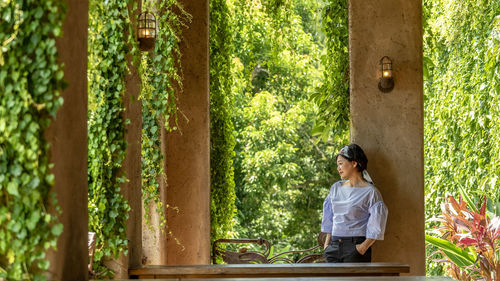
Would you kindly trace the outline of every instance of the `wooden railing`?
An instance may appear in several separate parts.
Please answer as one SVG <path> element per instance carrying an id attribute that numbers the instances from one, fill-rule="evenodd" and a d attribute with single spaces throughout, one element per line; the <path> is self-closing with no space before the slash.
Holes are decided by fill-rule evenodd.
<path id="1" fill-rule="evenodd" d="M 318 263 L 325 262 L 321 247 L 324 243 L 324 237 L 320 234 L 318 237 L 318 244 L 311 248 L 303 250 L 292 250 L 270 255 L 271 249 L 271 245 L 268 240 L 262 238 L 254 239 L 220 239 L 215 241 L 212 246 L 212 263 L 217 265 L 218 259 L 222 259 L 223 262 L 227 264 L 263 264 L 286 263 Z M 246 247 L 241 247 L 236 250 L 227 249 L 229 245 L 244 245 L 246 244 L 262 246 L 260 250 L 250 250 Z"/>

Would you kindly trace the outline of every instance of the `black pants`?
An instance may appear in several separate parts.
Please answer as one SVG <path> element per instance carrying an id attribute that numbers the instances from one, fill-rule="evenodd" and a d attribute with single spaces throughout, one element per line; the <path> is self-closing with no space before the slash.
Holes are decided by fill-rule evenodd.
<path id="1" fill-rule="evenodd" d="M 333 237 L 328 247 L 324 250 L 324 254 L 327 262 L 331 263 L 358 262 L 371 262 L 371 247 L 362 255 L 356 250 L 356 245 L 361 243 L 367 238 L 363 237 Z"/>

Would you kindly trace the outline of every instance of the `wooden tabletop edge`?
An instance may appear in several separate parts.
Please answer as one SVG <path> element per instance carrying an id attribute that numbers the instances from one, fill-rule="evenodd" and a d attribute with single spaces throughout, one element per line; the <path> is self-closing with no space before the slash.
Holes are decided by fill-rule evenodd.
<path id="1" fill-rule="evenodd" d="M 410 266 L 406 264 L 388 263 L 370 263 L 368 264 L 332 264 L 317 266 L 312 265 L 304 266 L 284 266 L 250 265 L 215 266 L 211 266 L 207 265 L 203 266 L 198 265 L 190 266 L 183 265 L 179 266 L 168 265 L 164 266 L 156 265 L 129 269 L 129 274 L 132 275 L 155 274 L 181 274 L 192 273 L 215 274 L 219 274 L 239 272 L 243 272 L 247 270 L 272 273 L 273 272 L 281 272 L 284 270 L 288 270 L 293 269 L 294 273 L 309 272 L 313 271 L 318 273 L 325 272 L 350 272 L 354 271 L 367 272 L 387 272 L 410 273 Z"/>

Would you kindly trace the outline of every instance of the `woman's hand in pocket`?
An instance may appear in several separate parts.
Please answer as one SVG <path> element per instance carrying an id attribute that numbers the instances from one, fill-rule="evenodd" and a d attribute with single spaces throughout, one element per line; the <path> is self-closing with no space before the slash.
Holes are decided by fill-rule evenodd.
<path id="1" fill-rule="evenodd" d="M 365 239 L 361 244 L 357 244 L 356 246 L 356 250 L 362 255 L 364 255 L 369 248 L 374 244 L 376 240 L 368 238 L 369 239 Z"/>
<path id="2" fill-rule="evenodd" d="M 368 249 L 369 248 L 366 248 L 362 245 L 364 244 L 356 244 L 356 249 L 359 254 L 364 255 Z"/>

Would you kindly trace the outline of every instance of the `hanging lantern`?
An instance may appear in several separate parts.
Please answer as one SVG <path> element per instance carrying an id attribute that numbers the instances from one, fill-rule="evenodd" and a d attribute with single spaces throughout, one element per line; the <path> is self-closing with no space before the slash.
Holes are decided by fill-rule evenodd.
<path id="1" fill-rule="evenodd" d="M 147 11 L 140 14 L 138 21 L 137 37 L 139 42 L 139 46 L 142 51 L 149 51 L 153 49 L 155 44 L 157 26 L 155 17 L 153 13 Z"/>

